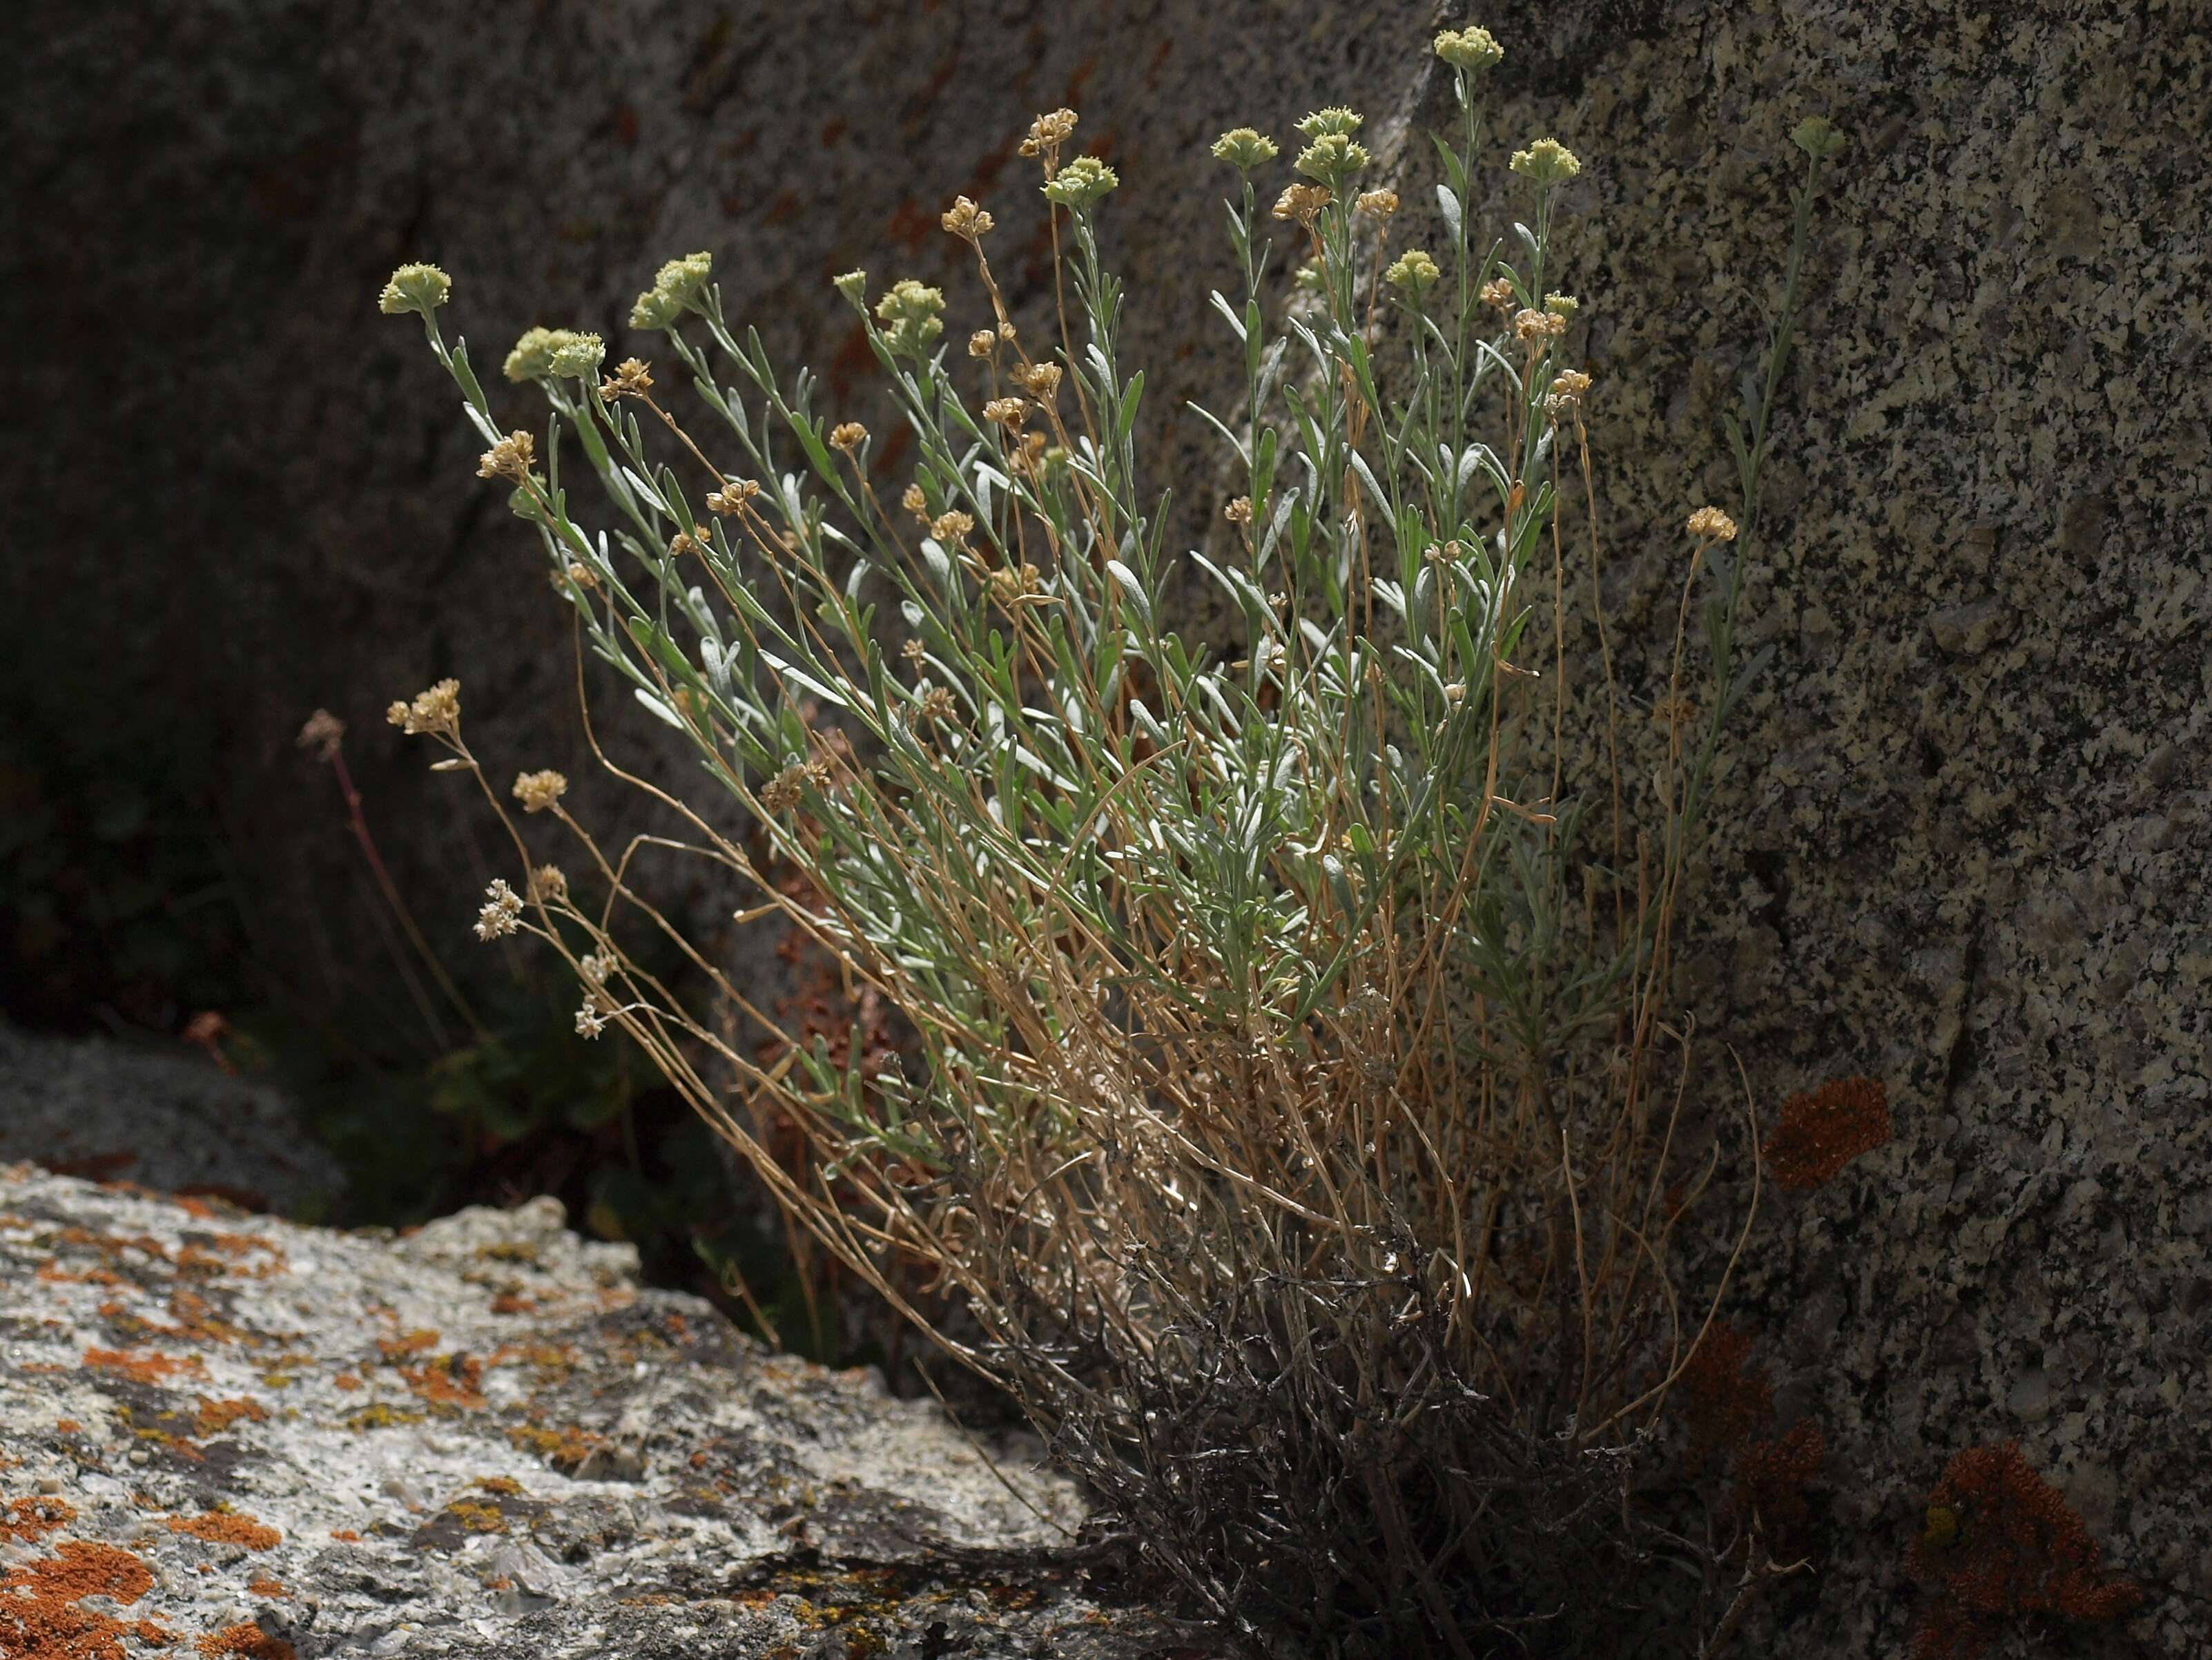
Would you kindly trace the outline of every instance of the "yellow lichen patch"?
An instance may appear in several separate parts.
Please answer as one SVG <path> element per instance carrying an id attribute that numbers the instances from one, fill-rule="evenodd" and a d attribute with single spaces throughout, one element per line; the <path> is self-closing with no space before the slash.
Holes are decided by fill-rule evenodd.
<path id="1" fill-rule="evenodd" d="M 510 1426 L 506 1432 L 511 1442 L 520 1449 L 534 1454 L 565 1473 L 573 1473 L 599 1444 L 599 1438 L 574 1426 L 557 1431 L 539 1425 Z"/>
<path id="2" fill-rule="evenodd" d="M 281 1532 L 240 1511 L 210 1511 L 197 1517 L 170 1517 L 166 1523 L 172 1533 L 188 1535 L 210 1542 L 238 1545 L 254 1551 L 270 1549 L 282 1541 Z"/>
<path id="3" fill-rule="evenodd" d="M 501 1496 L 511 1497 L 520 1496 L 523 1492 L 522 1485 L 513 1478 L 495 1476 L 479 1479 L 474 1485 L 481 1490 Z"/>
<path id="4" fill-rule="evenodd" d="M 456 1499 L 444 1507 L 447 1513 L 454 1517 L 467 1531 L 477 1533 L 504 1533 L 507 1529 L 506 1517 L 496 1505 L 467 1499 Z"/>
<path id="5" fill-rule="evenodd" d="M 426 1414 L 396 1407 L 386 1402 L 374 1402 L 348 1415 L 344 1421 L 348 1427 L 358 1432 L 419 1423 L 426 1417 Z"/>

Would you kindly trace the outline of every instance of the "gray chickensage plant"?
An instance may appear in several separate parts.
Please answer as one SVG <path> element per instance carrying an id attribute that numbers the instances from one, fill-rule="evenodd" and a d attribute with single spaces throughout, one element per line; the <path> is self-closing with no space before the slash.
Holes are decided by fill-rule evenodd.
<path id="1" fill-rule="evenodd" d="M 702 769 L 695 802 L 635 778 L 687 828 L 605 851 L 567 812 L 559 773 L 524 772 L 504 800 L 464 739 L 454 681 L 390 710 L 477 780 L 513 838 L 514 879 L 492 883 L 477 932 L 535 935 L 578 976 L 580 1029 L 635 1042 L 840 1259 L 915 1318 L 922 1277 L 961 1310 L 933 1335 L 1011 1395 L 1101 1505 L 1205 1608 L 1272 1652 L 1379 1656 L 1595 1651 L 1611 1633 L 1650 1632 L 1687 1562 L 1735 1604 L 1777 1566 L 1753 1516 L 1727 1539 L 1693 1536 L 1668 1507 L 1661 1405 L 1720 1292 L 1692 1298 L 1676 1233 L 1713 1166 L 1677 1170 L 1690 1042 L 1668 1012 L 1677 913 L 1722 735 L 1747 678 L 1734 632 L 1820 171 L 1841 137 L 1810 119 L 1780 308 L 1733 445 L 1741 500 L 1687 514 L 1666 691 L 1625 736 L 1610 649 L 1568 661 L 1566 607 L 1597 604 L 1598 520 L 1573 299 L 1554 289 L 1554 216 L 1581 163 L 1548 138 L 1510 155 L 1527 219 L 1491 242 L 1468 222 L 1498 46 L 1473 27 L 1435 39 L 1456 119 L 1435 136 L 1434 247 L 1392 247 L 1395 192 L 1363 185 L 1362 118 L 1339 107 L 1308 115 L 1270 223 L 1259 181 L 1279 148 L 1250 128 L 1220 138 L 1237 292 L 1211 296 L 1243 368 L 1232 405 L 1193 411 L 1218 441 L 1237 492 L 1192 562 L 1224 596 L 1228 623 L 1200 639 L 1169 617 L 1168 515 L 1138 443 L 1145 377 L 1122 361 L 1125 295 L 1101 244 L 1114 169 L 1074 149 L 1072 111 L 1038 117 L 1020 149 L 1042 167 L 1060 321 L 1047 347 L 1018 330 L 986 251 L 994 216 L 963 197 L 942 222 L 974 255 L 981 326 L 951 339 L 939 289 L 842 277 L 915 458 L 896 503 L 867 429 L 819 414 L 810 375 L 784 376 L 724 308 L 704 252 L 666 264 L 629 320 L 660 344 L 608 370 L 597 336 L 532 329 L 504 366 L 550 406 L 544 429 L 507 430 L 440 312 L 452 285 L 434 265 L 396 271 L 382 308 L 418 315 L 580 634 Z M 653 906 L 638 857 L 679 846 L 704 855 L 896 1016 L 898 1043 L 801 1042 Z M 690 1006 L 632 954 L 643 933 L 679 950 L 716 1006 Z M 1566 726 L 1594 711 L 1604 758 L 1595 788 L 1567 792 Z M 761 1145 L 763 1110 L 804 1133 L 810 1159 L 797 1171 Z M 577 849 L 566 873 L 523 833 L 543 812 Z M 1270 231 L 1303 263 L 1286 283 Z"/>

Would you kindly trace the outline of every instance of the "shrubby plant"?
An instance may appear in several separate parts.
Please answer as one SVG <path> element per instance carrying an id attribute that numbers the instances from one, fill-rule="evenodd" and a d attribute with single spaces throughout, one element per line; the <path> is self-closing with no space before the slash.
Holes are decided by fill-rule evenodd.
<path id="1" fill-rule="evenodd" d="M 1678 1169 L 1688 1044 L 1667 1014 L 1677 915 L 1720 736 L 1745 680 L 1732 635 L 1814 191 L 1836 136 L 1811 122 L 1784 297 L 1747 420 L 1732 432 L 1741 500 L 1687 515 L 1670 678 L 1650 727 L 1605 715 L 1607 773 L 1569 772 L 1569 696 L 1613 710 L 1611 660 L 1568 661 L 1567 604 L 1598 585 L 1592 459 L 1553 225 L 1580 161 L 1547 137 L 1510 154 L 1527 219 L 1490 243 L 1469 222 L 1497 43 L 1474 28 L 1438 36 L 1457 119 L 1437 140 L 1437 240 L 1406 247 L 1354 112 L 1324 108 L 1300 123 L 1280 195 L 1261 205 L 1278 144 L 1250 128 L 1222 136 L 1237 291 L 1212 301 L 1243 354 L 1234 404 L 1193 412 L 1218 438 L 1235 493 L 1194 562 L 1225 600 L 1224 638 L 1204 639 L 1169 616 L 1168 507 L 1139 444 L 1144 376 L 1122 361 L 1125 295 L 1100 241 L 1115 170 L 1073 149 L 1074 113 L 1040 116 L 1020 149 L 1042 166 L 1062 324 L 1048 346 L 1018 330 L 987 252 L 994 216 L 963 197 L 943 221 L 972 251 L 987 322 L 959 331 L 938 288 L 841 277 L 917 458 L 896 502 L 881 498 L 871 432 L 829 417 L 725 310 L 704 252 L 665 265 L 630 319 L 664 344 L 610 368 L 597 336 L 533 329 L 505 363 L 550 406 L 543 433 L 502 427 L 462 344 L 442 337 L 443 274 L 403 267 L 382 304 L 418 314 L 581 635 L 703 769 L 698 805 L 636 779 L 690 828 L 606 851 L 568 816 L 558 774 L 524 772 L 511 800 L 572 833 L 581 865 L 545 863 L 466 744 L 450 681 L 391 711 L 480 781 L 514 836 L 515 871 L 487 895 L 478 933 L 537 935 L 579 975 L 579 1029 L 637 1042 L 823 1240 L 895 1301 L 920 1264 L 973 1320 L 938 1341 L 1012 1393 L 1065 1460 L 1212 1612 L 1324 1652 L 1474 1656 L 1510 1643 L 1577 1651 L 1661 1596 L 1642 1561 L 1703 1555 L 1643 1501 L 1661 1404 L 1719 1294 L 1689 1299 L 1675 1235 L 1712 1166 Z M 666 934 L 748 1018 L 775 1027 L 640 890 L 637 856 L 680 846 L 717 862 L 904 1023 L 905 1047 L 788 1043 L 769 1060 L 639 964 L 639 930 Z M 804 1128 L 817 1157 L 805 1177 L 762 1153 L 750 1115 L 765 1104 Z M 1691 611 L 1702 603 L 1712 679 L 1698 709 L 1685 685 Z M 1270 221 L 1304 261 L 1286 304 Z M 574 489 L 580 465 L 599 484 L 599 518 Z"/>

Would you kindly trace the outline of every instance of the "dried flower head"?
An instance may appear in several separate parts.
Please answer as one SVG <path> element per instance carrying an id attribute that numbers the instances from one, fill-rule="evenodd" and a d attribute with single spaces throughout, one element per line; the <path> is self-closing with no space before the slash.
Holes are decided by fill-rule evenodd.
<path id="1" fill-rule="evenodd" d="M 534 454 L 534 439 L 529 431 L 518 429 L 498 441 L 480 457 L 477 476 L 485 479 L 504 478 L 519 485 L 527 483 Z"/>
<path id="2" fill-rule="evenodd" d="M 1078 210 L 1087 210 L 1118 185 L 1118 176 L 1115 170 L 1095 156 L 1081 155 L 1057 171 L 1042 187 L 1042 193 L 1054 204 Z"/>
<path id="3" fill-rule="evenodd" d="M 1540 343 L 1563 335 L 1566 328 L 1566 319 L 1553 313 L 1525 308 L 1517 313 L 1513 320 L 1514 331 L 1518 338 L 1527 343 Z"/>
<path id="4" fill-rule="evenodd" d="M 1482 285 L 1477 295 L 1482 302 L 1501 311 L 1513 311 L 1517 304 L 1517 297 L 1511 279 L 1500 276 Z"/>
<path id="5" fill-rule="evenodd" d="M 487 941 L 516 933 L 523 903 L 503 879 L 494 879 L 486 889 L 486 900 L 481 909 L 473 931 L 479 940 Z"/>
<path id="6" fill-rule="evenodd" d="M 1273 216 L 1279 221 L 1295 222 L 1310 229 L 1319 212 L 1334 199 L 1333 192 L 1322 186 L 1300 183 L 1287 186 L 1279 196 L 1273 210 Z"/>
<path id="7" fill-rule="evenodd" d="M 451 733 L 457 728 L 459 714 L 459 680 L 448 678 L 441 680 L 408 702 L 394 701 L 387 708 L 388 723 L 401 727 L 408 736 Z"/>
<path id="8" fill-rule="evenodd" d="M 958 718 L 958 704 L 952 693 L 945 687 L 932 686 L 924 692 L 919 701 L 917 710 L 920 718 L 933 725 L 948 725 Z"/>
<path id="9" fill-rule="evenodd" d="M 1048 362 L 1037 362 L 1015 371 L 1012 378 L 1040 404 L 1050 402 L 1055 396 L 1062 378 L 1062 371 L 1059 365 Z"/>
<path id="10" fill-rule="evenodd" d="M 574 1018 L 574 1031 L 580 1036 L 588 1039 L 596 1039 L 603 1033 L 607 1021 L 591 1004 L 587 1003 L 579 1008 Z"/>
<path id="11" fill-rule="evenodd" d="M 543 904 L 563 903 L 568 898 L 568 883 L 564 873 L 557 866 L 550 863 L 535 867 L 531 871 L 528 882 L 528 897 L 534 902 Z"/>
<path id="12" fill-rule="evenodd" d="M 1065 107 L 1036 117 L 1018 149 L 1023 157 L 1042 157 L 1050 163 L 1058 150 L 1072 136 L 1079 119 L 1074 111 Z"/>
<path id="13" fill-rule="evenodd" d="M 1680 730 L 1692 724 L 1697 717 L 1697 707 L 1691 700 L 1670 694 L 1659 697 L 1653 704 L 1652 717 L 1655 723 L 1672 732 Z"/>
<path id="14" fill-rule="evenodd" d="M 579 976 L 593 994 L 602 991 L 617 967 L 617 961 L 611 948 L 605 951 L 587 954 L 578 960 Z"/>
<path id="15" fill-rule="evenodd" d="M 1703 542 L 1729 542 L 1735 538 L 1738 527 L 1729 516 L 1715 506 L 1705 506 L 1695 511 L 1686 522 L 1688 534 Z"/>
<path id="16" fill-rule="evenodd" d="M 868 433 L 864 425 L 856 422 L 844 422 L 836 426 L 830 435 L 829 442 L 832 448 L 848 454 L 859 450 L 867 441 Z"/>
<path id="17" fill-rule="evenodd" d="M 1485 73 L 1504 59 L 1504 52 L 1486 28 L 1473 27 L 1440 32 L 1433 40 L 1434 55 L 1456 70 L 1473 76 Z"/>
<path id="18" fill-rule="evenodd" d="M 379 296 L 379 309 L 386 315 L 414 312 L 425 317 L 447 302 L 452 288 L 451 279 L 435 265 L 411 263 L 400 265 L 384 286 Z"/>
<path id="19" fill-rule="evenodd" d="M 1359 212 L 1385 222 L 1397 211 L 1401 204 L 1398 194 L 1393 189 L 1378 188 L 1361 192 L 1356 199 L 1355 206 Z"/>
<path id="20" fill-rule="evenodd" d="M 1224 508 L 1224 517 L 1231 523 L 1241 526 L 1251 524 L 1254 517 L 1254 506 L 1249 496 L 1241 496 L 1228 502 Z"/>
<path id="21" fill-rule="evenodd" d="M 942 545 L 951 545 L 963 542 L 975 529 L 975 521 L 970 514 L 957 509 L 951 509 L 939 515 L 933 520 L 929 527 L 931 538 Z"/>
<path id="22" fill-rule="evenodd" d="M 1431 256 L 1423 250 L 1414 249 L 1404 252 L 1387 268 L 1385 277 L 1389 284 L 1416 302 L 1441 279 L 1440 269 Z"/>
<path id="23" fill-rule="evenodd" d="M 1364 124 L 1364 117 L 1344 106 L 1328 106 L 1309 113 L 1296 125 L 1300 134 L 1310 140 L 1328 137 L 1349 138 L 1357 133 Z"/>
<path id="24" fill-rule="evenodd" d="M 1814 161 L 1824 161 L 1832 156 L 1843 148 L 1845 142 L 1844 135 L 1824 117 L 1814 116 L 1802 121 L 1792 130 L 1791 139 L 1796 146 Z"/>
<path id="25" fill-rule="evenodd" d="M 711 513 L 726 516 L 737 514 L 745 504 L 763 494 L 763 488 L 757 481 L 747 478 L 725 480 L 720 489 L 710 492 L 706 498 L 706 505 Z"/>
<path id="26" fill-rule="evenodd" d="M 921 638 L 909 638 L 900 647 L 901 654 L 909 664 L 919 665 L 927 658 L 927 647 Z"/>
<path id="27" fill-rule="evenodd" d="M 592 569 L 580 562 L 572 560 L 566 568 L 567 579 L 579 588 L 588 591 L 598 587 L 599 579 Z"/>
<path id="28" fill-rule="evenodd" d="M 1011 609 L 1023 601 L 1037 596 L 1042 593 L 1041 574 L 1035 565 L 1024 562 L 1018 565 L 1003 566 L 991 572 L 988 581 L 992 593 L 1002 605 Z"/>
<path id="29" fill-rule="evenodd" d="M 1029 406 L 1024 399 L 1014 396 L 990 399 L 983 405 L 982 413 L 988 421 L 1018 430 L 1025 421 Z"/>
<path id="30" fill-rule="evenodd" d="M 901 504 L 904 509 L 926 526 L 930 521 L 931 514 L 927 499 L 919 482 L 910 482 L 902 495 Z"/>
<path id="31" fill-rule="evenodd" d="M 808 779 L 808 769 L 805 765 L 795 763 L 787 766 L 762 787 L 759 799 L 763 808 L 771 814 L 781 815 L 796 807 L 803 799 L 805 786 Z"/>
<path id="32" fill-rule="evenodd" d="M 1793 1095 L 1784 1104 L 1777 1128 L 1762 1150 L 1762 1156 L 1785 1191 L 1804 1191 L 1817 1188 L 1836 1177 L 1853 1159 L 1888 1142 L 1892 1127 L 1885 1084 L 1880 1080 L 1857 1076 L 1829 1081 L 1813 1092 Z"/>
<path id="33" fill-rule="evenodd" d="M 1242 173 L 1246 173 L 1273 159 L 1279 152 L 1274 141 L 1249 127 L 1239 127 L 1223 133 L 1212 144 L 1211 153 L 1215 159 L 1227 162 Z"/>
<path id="34" fill-rule="evenodd" d="M 534 813 L 551 808 L 567 792 L 568 785 L 566 776 L 556 769 L 543 769 L 518 775 L 512 787 L 512 794 L 527 812 Z"/>
<path id="35" fill-rule="evenodd" d="M 344 722 L 325 709 L 317 708 L 304 724 L 296 739 L 297 746 L 315 751 L 318 758 L 326 762 L 332 760 L 338 755 L 345 729 Z"/>
<path id="36" fill-rule="evenodd" d="M 703 552 L 707 543 L 702 526 L 695 526 L 695 530 L 702 533 L 696 536 L 690 532 L 678 532 L 671 540 L 669 550 L 672 557 L 680 558 L 689 555 Z"/>
<path id="37" fill-rule="evenodd" d="M 994 221 L 991 214 L 967 196 L 963 195 L 957 198 L 953 205 L 941 216 L 941 225 L 945 231 L 974 244 L 994 228 Z"/>
<path id="38" fill-rule="evenodd" d="M 876 315 L 885 328 L 887 345 L 896 353 L 921 358 L 943 331 L 941 315 L 945 304 L 942 290 L 910 278 L 901 279 L 877 302 Z"/>
<path id="39" fill-rule="evenodd" d="M 976 330 L 969 337 L 968 347 L 969 354 L 972 358 L 987 359 L 992 356 L 997 349 L 999 336 L 994 329 Z"/>
<path id="40" fill-rule="evenodd" d="M 603 401 L 611 403 L 623 396 L 645 397 L 654 385 L 647 364 L 634 356 L 619 364 L 611 376 L 601 382 L 599 394 Z"/>
<path id="41" fill-rule="evenodd" d="M 1364 146 L 1343 133 L 1328 132 L 1314 139 L 1296 159 L 1296 171 L 1334 191 L 1340 190 L 1350 175 L 1366 166 L 1370 157 Z"/>
<path id="42" fill-rule="evenodd" d="M 1514 153 L 1510 161 L 1510 170 L 1546 186 L 1564 183 L 1577 176 L 1582 167 L 1577 157 L 1555 140 L 1547 137 L 1535 142 L 1530 148 Z"/>
<path id="43" fill-rule="evenodd" d="M 1562 371 L 1553 378 L 1544 404 L 1547 412 L 1555 423 L 1563 412 L 1578 407 L 1591 382 L 1589 374 L 1570 369 Z"/>

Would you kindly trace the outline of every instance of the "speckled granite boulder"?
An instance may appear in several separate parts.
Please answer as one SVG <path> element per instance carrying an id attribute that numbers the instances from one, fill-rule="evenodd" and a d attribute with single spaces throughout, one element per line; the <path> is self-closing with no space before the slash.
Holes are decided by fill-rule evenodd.
<path id="1" fill-rule="evenodd" d="M 21 1166 L 0 1167 L 0 1654 L 37 1660 L 117 1660 L 156 1649 L 218 1657 L 477 1656 L 482 1660 L 884 1657 L 1122 1657 L 1212 1653 L 1139 1610 L 1108 1603 L 1055 1547 L 1083 1518 L 1077 1495 L 1012 1446 L 995 1450 L 1012 1492 L 931 1404 L 893 1401 L 868 1377 L 770 1356 L 694 1298 L 637 1290 L 629 1247 L 580 1242 L 549 1199 L 507 1213 L 468 1210 L 402 1239 L 307 1229 L 208 1203 L 115 1191 Z"/>
<path id="2" fill-rule="evenodd" d="M 0 1162 L 33 1161 L 60 1174 L 125 1181 L 164 1191 L 218 1195 L 252 1209 L 283 1214 L 316 1213 L 342 1193 L 345 1177 L 328 1152 L 305 1133 L 295 1104 L 266 1082 L 222 1072 L 212 1061 L 179 1044 L 132 1043 L 103 1037 L 78 1039 L 29 1034 L 0 1021 Z"/>

